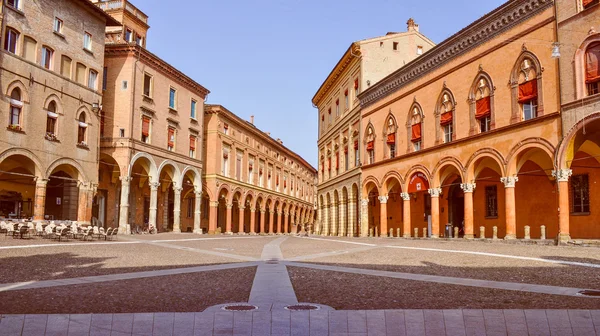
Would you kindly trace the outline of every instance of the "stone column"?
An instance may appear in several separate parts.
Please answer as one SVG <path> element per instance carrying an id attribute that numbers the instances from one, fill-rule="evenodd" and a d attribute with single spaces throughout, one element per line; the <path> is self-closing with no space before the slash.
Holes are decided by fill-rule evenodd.
<path id="1" fill-rule="evenodd" d="M 473 193 L 476 187 L 476 183 L 464 183 L 460 185 L 464 193 L 464 238 L 469 239 L 474 239 L 473 206 Z"/>
<path id="2" fill-rule="evenodd" d="M 260 232 L 261 234 L 265 234 L 265 213 L 266 213 L 265 209 L 260 209 L 261 218 L 260 219 Z"/>
<path id="3" fill-rule="evenodd" d="M 168 187 L 167 185 L 163 193 L 163 219 L 162 224 L 163 230 L 161 231 L 166 232 L 168 229 L 168 225 L 169 219 L 168 215 L 169 197 Z"/>
<path id="4" fill-rule="evenodd" d="M 238 234 L 245 234 L 244 226 L 245 222 L 245 207 L 239 207 L 238 222 Z"/>
<path id="5" fill-rule="evenodd" d="M 127 229 L 129 213 L 129 197 L 131 177 L 127 176 L 122 176 L 124 177 L 120 177 L 121 183 L 121 198 L 120 202 L 119 225 L 119 234 L 130 234 L 129 230 Z"/>
<path id="6" fill-rule="evenodd" d="M 256 212 L 254 207 L 251 207 L 250 210 L 250 233 L 251 235 L 255 235 L 256 234 L 255 223 Z"/>
<path id="7" fill-rule="evenodd" d="M 329 206 L 325 206 L 324 209 L 324 218 L 322 235 L 324 236 L 328 236 L 329 234 L 330 219 L 329 214 Z"/>
<path id="8" fill-rule="evenodd" d="M 288 234 L 289 220 L 289 211 L 285 210 L 287 211 L 284 211 L 284 227 L 283 232 L 286 234 Z"/>
<path id="9" fill-rule="evenodd" d="M 278 217 L 277 218 L 277 229 L 276 233 L 278 234 L 282 234 L 283 233 L 282 228 L 282 212 L 278 211 L 280 212 L 277 212 Z"/>
<path id="10" fill-rule="evenodd" d="M 218 210 L 219 202 L 217 201 L 211 201 L 210 203 L 209 216 L 209 226 L 208 233 L 211 234 L 215 234 L 217 229 L 217 224 Z"/>
<path id="11" fill-rule="evenodd" d="M 227 204 L 226 205 L 226 223 L 225 234 L 230 235 L 232 234 L 232 210 L 233 204 L 229 203 Z"/>
<path id="12" fill-rule="evenodd" d="M 378 198 L 380 202 L 380 236 L 383 237 L 387 237 L 387 230 L 388 232 L 387 225 L 387 204 L 389 197 L 390 196 L 379 196 Z"/>
<path id="13" fill-rule="evenodd" d="M 94 190 L 94 186 L 90 183 L 81 183 L 79 187 L 79 194 L 77 220 L 78 224 L 91 224 L 92 213 L 92 209 Z"/>
<path id="14" fill-rule="evenodd" d="M 273 210 L 269 210 L 269 231 L 268 233 L 272 235 L 273 233 L 274 235 L 274 215 L 275 211 Z"/>
<path id="15" fill-rule="evenodd" d="M 559 234 L 558 238 L 559 242 L 566 242 L 570 240 L 570 222 L 569 213 L 570 209 L 569 204 L 569 189 L 568 182 L 571 175 L 572 177 L 572 170 L 568 169 L 560 169 L 562 170 L 553 171 L 553 175 L 556 179 L 558 184 L 559 200 Z"/>
<path id="16" fill-rule="evenodd" d="M 349 209 L 348 214 L 348 236 L 353 237 L 355 234 L 356 223 L 357 219 L 356 212 L 357 206 L 353 196 L 350 201 L 349 199 L 348 205 Z"/>
<path id="17" fill-rule="evenodd" d="M 405 238 L 410 238 L 411 236 L 411 221 L 410 202 L 411 198 L 409 193 L 402 192 L 400 195 L 403 200 L 403 233 L 402 237 Z"/>
<path id="18" fill-rule="evenodd" d="M 150 189 L 150 193 L 149 216 L 149 229 L 152 225 L 155 228 L 157 228 L 157 207 L 158 189 L 161 183 L 157 182 L 151 182 L 149 183 Z"/>
<path id="19" fill-rule="evenodd" d="M 431 213 L 432 219 L 431 238 L 439 238 L 440 227 L 439 204 L 439 198 L 442 193 L 442 188 L 433 188 L 428 190 L 431 197 Z"/>
<path id="20" fill-rule="evenodd" d="M 34 210 L 33 217 L 35 222 L 41 221 L 45 219 L 45 208 L 46 194 L 46 190 L 48 179 L 37 179 L 36 182 L 35 197 Z"/>
<path id="21" fill-rule="evenodd" d="M 518 180 L 518 176 L 510 176 L 508 177 L 502 177 L 501 180 L 505 187 L 505 218 L 506 234 L 505 239 L 516 239 L 516 226 L 515 191 L 515 185 Z"/>
<path id="22" fill-rule="evenodd" d="M 347 218 L 346 214 L 347 210 L 347 201 L 341 201 L 340 204 L 340 227 L 338 236 L 343 237 L 346 235 L 347 228 L 346 226 Z"/>
<path id="23" fill-rule="evenodd" d="M 368 236 L 369 225 L 368 218 L 368 210 L 369 200 L 367 199 L 362 199 L 361 202 L 361 210 L 360 217 L 361 215 L 360 227 L 360 231 L 359 236 L 364 237 Z"/>
<path id="24" fill-rule="evenodd" d="M 201 223 L 201 210 L 202 204 L 201 206 L 202 198 L 202 190 L 200 189 L 195 189 L 194 194 L 195 194 L 194 225 L 193 233 L 198 234 L 202 234 Z"/>
<path id="25" fill-rule="evenodd" d="M 173 232 L 175 233 L 179 233 L 181 232 L 180 221 L 180 217 L 181 197 L 181 193 L 183 189 L 184 188 L 174 186 L 173 188 L 174 192 L 174 215 Z"/>
<path id="26" fill-rule="evenodd" d="M 317 224 L 318 222 L 317 227 L 314 228 L 314 230 L 320 234 L 321 231 L 323 226 L 323 219 L 322 210 L 323 206 L 321 205 L 320 205 L 317 210 L 317 215 L 318 219 Z"/>
<path id="27" fill-rule="evenodd" d="M 330 213 L 331 211 L 331 218 L 332 220 L 330 225 L 331 229 L 331 236 L 337 236 L 339 223 L 338 213 L 339 214 L 338 208 L 339 210 L 339 201 L 338 203 L 334 202 L 331 206 Z"/>

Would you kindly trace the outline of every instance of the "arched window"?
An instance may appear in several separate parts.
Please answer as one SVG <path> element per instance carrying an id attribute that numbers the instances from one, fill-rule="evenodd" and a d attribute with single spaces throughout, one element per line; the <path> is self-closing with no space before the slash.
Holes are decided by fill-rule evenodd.
<path id="1" fill-rule="evenodd" d="M 4 45 L 4 49 L 9 52 L 15 54 L 17 53 L 17 46 L 19 37 L 19 33 L 15 30 L 10 28 L 7 28 L 5 35 Z"/>
<path id="2" fill-rule="evenodd" d="M 415 102 L 411 108 L 409 112 L 407 123 L 408 146 L 407 151 L 410 152 L 415 152 L 421 150 L 423 147 L 423 122 L 424 116 L 421 108 L 419 104 Z"/>
<path id="3" fill-rule="evenodd" d="M 365 138 L 366 142 L 366 148 L 367 160 L 368 164 L 372 164 L 375 163 L 374 142 L 375 144 L 375 133 L 372 125 L 368 125 Z"/>
<path id="4" fill-rule="evenodd" d="M 490 82 L 486 76 L 480 75 L 474 86 L 474 89 L 472 93 L 472 105 L 474 108 L 474 115 L 476 122 L 476 128 L 475 126 L 476 133 L 482 133 L 490 131 L 492 128 L 492 111 L 493 107 L 492 100 L 492 96 L 493 88 Z"/>
<path id="5" fill-rule="evenodd" d="M 389 158 L 393 158 L 397 156 L 397 152 L 396 133 L 397 129 L 396 123 L 394 118 L 391 114 L 388 116 L 384 132 L 386 136 L 386 141 L 387 149 L 389 154 Z"/>
<path id="6" fill-rule="evenodd" d="M 86 121 L 85 113 L 81 113 L 79 118 L 78 129 L 78 142 L 77 140 L 78 145 L 85 146 L 87 147 L 86 137 L 87 133 L 87 129 L 88 125 Z"/>
<path id="7" fill-rule="evenodd" d="M 436 124 L 440 124 L 436 129 L 436 143 L 448 143 L 455 139 L 455 132 L 454 134 L 455 126 L 454 115 L 456 102 L 453 95 L 444 85 L 444 89 L 440 95 L 435 113 L 436 119 Z"/>
<path id="8" fill-rule="evenodd" d="M 23 104 L 21 92 L 20 88 L 14 88 L 11 93 L 10 106 L 9 125 L 12 129 L 21 130 L 22 126 L 21 121 L 22 123 L 22 112 Z"/>
<path id="9" fill-rule="evenodd" d="M 56 128 L 58 115 L 57 112 L 57 106 L 55 101 L 51 101 L 48 105 L 47 110 L 47 117 L 46 138 L 49 140 L 56 140 Z"/>
<path id="10" fill-rule="evenodd" d="M 599 65 L 600 57 L 600 42 L 595 42 L 590 44 L 586 50 L 585 57 L 585 79 L 587 91 L 587 95 L 592 95 L 600 93 L 600 69 Z"/>
<path id="11" fill-rule="evenodd" d="M 511 123 L 532 119 L 542 115 L 544 111 L 543 104 L 542 75 L 542 68 L 540 63 L 536 56 L 530 52 L 523 45 L 523 51 L 513 68 L 510 81 L 512 98 L 512 106 Z"/>

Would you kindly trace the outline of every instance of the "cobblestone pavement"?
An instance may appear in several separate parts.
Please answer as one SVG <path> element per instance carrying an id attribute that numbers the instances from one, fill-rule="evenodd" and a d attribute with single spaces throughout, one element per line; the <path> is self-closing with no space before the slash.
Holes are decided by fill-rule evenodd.
<path id="1" fill-rule="evenodd" d="M 478 242 L 444 242 L 374 239 L 221 236 L 205 237 L 165 234 L 156 236 L 122 237 L 118 243 L 62 243 L 53 245 L 32 240 L 28 244 L 0 243 L 2 265 L 11 265 L 0 269 L 0 315 L 0 335 L 448 335 L 600 335 L 600 298 L 582 297 L 582 290 L 600 288 L 600 248 L 558 248 L 546 246 L 511 246 Z M 61 272 L 44 277 L 55 260 Z M 251 311 L 226 311 L 231 305 Z M 582 310 L 547 309 L 564 307 L 592 309 Z M 22 272 L 10 272 L 19 266 Z M 104 295 L 111 295 L 102 305 Z M 435 308 L 421 310 L 411 308 Z"/>

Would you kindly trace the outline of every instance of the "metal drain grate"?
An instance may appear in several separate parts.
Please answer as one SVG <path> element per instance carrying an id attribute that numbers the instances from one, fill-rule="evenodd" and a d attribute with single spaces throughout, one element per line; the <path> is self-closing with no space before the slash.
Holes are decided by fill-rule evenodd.
<path id="1" fill-rule="evenodd" d="M 592 297 L 600 297 L 600 291 L 594 290 L 583 290 L 579 292 L 578 291 L 578 295 Z"/>
<path id="2" fill-rule="evenodd" d="M 300 311 L 315 310 L 319 310 L 319 307 L 314 305 L 302 304 L 297 304 L 299 305 L 294 305 L 286 306 L 285 309 L 293 311 Z"/>
<path id="3" fill-rule="evenodd" d="M 230 311 L 251 311 L 256 310 L 259 308 L 257 306 L 245 304 L 241 304 L 237 305 L 229 305 L 222 307 L 223 310 Z"/>

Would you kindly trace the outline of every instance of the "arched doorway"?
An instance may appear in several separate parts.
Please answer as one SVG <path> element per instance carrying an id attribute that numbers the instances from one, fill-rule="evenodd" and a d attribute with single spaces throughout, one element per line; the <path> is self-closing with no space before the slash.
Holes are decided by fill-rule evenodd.
<path id="1" fill-rule="evenodd" d="M 46 198 L 46 214 L 50 220 L 65 220 L 78 221 L 79 196 L 79 189 L 78 185 L 79 177 L 79 173 L 75 167 L 67 164 L 56 166 L 49 176 L 47 185 Z"/>
<path id="2" fill-rule="evenodd" d="M 419 237 L 423 237 L 424 229 L 427 229 L 428 237 L 431 233 L 432 224 L 431 211 L 431 198 L 428 192 L 430 187 L 428 175 L 421 171 L 416 171 L 410 175 L 407 181 L 407 192 L 410 197 L 410 204 L 411 232 L 413 236 L 416 228 Z"/>
<path id="3" fill-rule="evenodd" d="M 363 224 L 361 235 L 364 236 L 378 236 L 381 230 L 380 225 L 380 213 L 381 205 L 379 199 L 379 190 L 376 184 L 372 181 L 368 181 L 364 186 L 365 194 L 368 200 L 367 211 L 367 222 Z"/>
<path id="4" fill-rule="evenodd" d="M 36 177 L 42 183 L 41 172 L 35 162 L 28 157 L 20 154 L 16 154 L 7 157 L 0 162 L 0 218 L 30 218 L 34 216 L 36 195 Z M 41 220 L 45 214 L 45 211 L 39 214 L 41 218 L 36 218 L 36 220 Z M 42 205 L 46 206 L 45 201 Z"/>
<path id="5" fill-rule="evenodd" d="M 492 238 L 493 234 L 493 228 L 496 227 L 498 231 L 498 238 L 506 238 L 505 190 L 500 178 L 505 175 L 502 163 L 504 159 L 494 155 L 494 151 L 486 149 L 486 153 L 480 154 L 475 158 L 469 168 L 468 178 L 462 183 L 466 183 L 470 180 L 476 183 L 476 188 L 472 191 L 473 207 L 473 237 L 480 237 L 480 227 L 484 226 L 486 238 Z M 458 195 L 461 192 L 457 190 Z M 463 231 L 460 235 L 464 235 Z"/>

